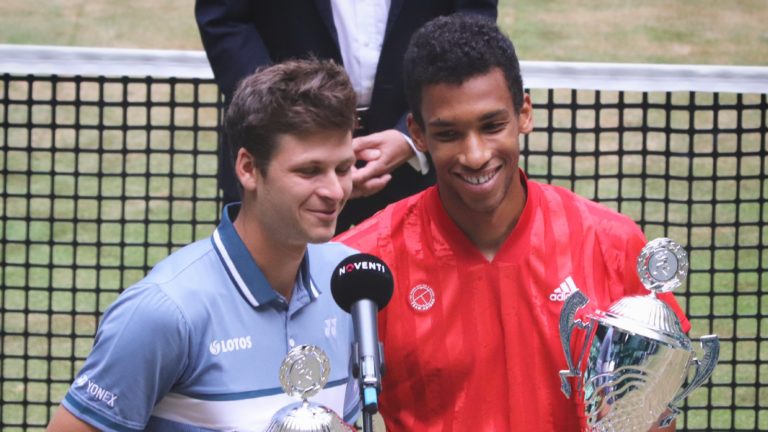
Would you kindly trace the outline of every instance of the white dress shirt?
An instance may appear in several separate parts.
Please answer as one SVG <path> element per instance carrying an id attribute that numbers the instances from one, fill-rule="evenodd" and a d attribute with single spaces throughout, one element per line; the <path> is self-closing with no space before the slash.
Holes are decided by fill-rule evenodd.
<path id="1" fill-rule="evenodd" d="M 356 93 L 359 107 L 365 107 L 370 104 L 376 72 L 385 34 L 391 0 L 331 0 L 334 23 L 336 28 L 340 50 L 345 69 Z M 416 170 L 424 174 L 428 173 L 429 168 L 425 155 L 416 149 L 410 137 L 402 134 L 416 155 L 409 160 L 410 165 Z"/>

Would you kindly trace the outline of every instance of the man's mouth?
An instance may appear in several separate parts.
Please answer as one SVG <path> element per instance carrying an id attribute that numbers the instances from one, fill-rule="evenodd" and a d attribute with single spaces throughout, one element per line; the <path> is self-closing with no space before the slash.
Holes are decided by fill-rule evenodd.
<path id="1" fill-rule="evenodd" d="M 459 177 L 464 181 L 470 184 L 475 185 L 481 185 L 486 183 L 493 179 L 496 175 L 501 169 L 501 166 L 500 166 L 492 170 L 477 174 L 473 175 L 459 174 Z"/>

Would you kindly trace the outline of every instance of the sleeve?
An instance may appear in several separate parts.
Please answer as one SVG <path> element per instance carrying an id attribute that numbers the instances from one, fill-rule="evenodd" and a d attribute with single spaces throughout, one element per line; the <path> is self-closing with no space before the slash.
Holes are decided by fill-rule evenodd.
<path id="1" fill-rule="evenodd" d="M 202 42 L 213 71 L 216 81 L 229 101 L 240 80 L 254 71 L 257 67 L 270 64 L 271 60 L 268 50 L 252 19 L 253 15 L 251 0 L 196 0 L 195 7 L 195 16 Z"/>
<path id="2" fill-rule="evenodd" d="M 179 379 L 188 363 L 188 326 L 176 304 L 155 285 L 137 285 L 126 290 L 106 312 L 97 332 L 92 350 L 62 403 L 76 417 L 100 429 L 110 431 L 143 430 L 155 406 Z"/>

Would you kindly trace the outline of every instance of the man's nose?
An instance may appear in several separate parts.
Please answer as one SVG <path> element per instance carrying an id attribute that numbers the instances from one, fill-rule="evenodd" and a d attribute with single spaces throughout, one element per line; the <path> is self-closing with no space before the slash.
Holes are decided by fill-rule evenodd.
<path id="1" fill-rule="evenodd" d="M 477 133 L 470 133 L 467 136 L 462 145 L 462 150 L 459 161 L 468 168 L 473 169 L 480 169 L 488 162 L 491 153 L 482 137 Z"/>

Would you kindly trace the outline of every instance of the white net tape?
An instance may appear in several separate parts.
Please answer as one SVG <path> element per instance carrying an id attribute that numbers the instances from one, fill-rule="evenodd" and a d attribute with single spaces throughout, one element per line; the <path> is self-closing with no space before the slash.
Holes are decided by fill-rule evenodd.
<path id="1" fill-rule="evenodd" d="M 567 62 L 521 61 L 521 68 L 526 88 L 555 89 L 559 88 L 628 91 L 685 91 L 751 93 L 768 93 L 768 67 L 712 65 L 678 65 L 597 63 Z M 213 75 L 204 52 L 197 51 L 128 49 L 12 45 L 0 45 L 0 73 L 44 75 L 83 76 L 125 76 L 138 77 L 145 76 L 211 79 Z"/>

